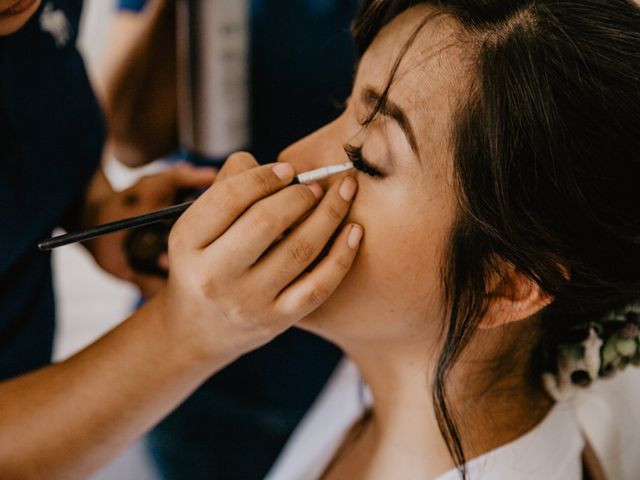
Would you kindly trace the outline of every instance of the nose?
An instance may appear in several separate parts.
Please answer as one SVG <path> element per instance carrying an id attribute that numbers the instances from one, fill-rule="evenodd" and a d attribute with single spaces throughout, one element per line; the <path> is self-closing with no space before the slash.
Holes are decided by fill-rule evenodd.
<path id="1" fill-rule="evenodd" d="M 337 120 L 328 124 L 304 138 L 291 145 L 281 152 L 278 157 L 278 161 L 291 163 L 294 167 L 297 173 L 303 172 L 326 166 L 347 162 L 348 159 L 342 145 L 346 141 L 341 134 L 338 121 Z M 335 175 L 321 183 L 327 186 L 337 179 L 342 178 L 351 171 L 344 174 Z"/>

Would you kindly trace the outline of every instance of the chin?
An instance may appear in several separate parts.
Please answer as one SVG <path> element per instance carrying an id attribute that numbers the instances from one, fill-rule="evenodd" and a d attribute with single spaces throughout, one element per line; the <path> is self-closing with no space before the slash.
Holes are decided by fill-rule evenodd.
<path id="1" fill-rule="evenodd" d="M 304 317 L 298 322 L 296 323 L 296 327 L 309 332 L 327 338 L 323 334 L 323 330 L 325 330 L 327 321 L 328 319 L 326 315 L 323 315 L 323 307 L 321 306 L 310 314 Z"/>
<path id="2" fill-rule="evenodd" d="M 354 311 L 355 305 L 351 302 L 346 302 L 345 299 L 351 297 L 339 288 L 317 309 L 301 319 L 296 325 L 296 327 L 308 332 L 316 335 L 344 349 L 346 345 L 356 341 L 358 343 L 368 336 L 361 317 Z"/>
<path id="3" fill-rule="evenodd" d="M 308 332 L 316 335 L 335 344 L 340 345 L 340 341 L 345 332 L 344 331 L 348 326 L 348 320 L 336 314 L 332 310 L 327 303 L 332 300 L 331 296 L 324 304 L 314 311 L 300 320 L 296 325 L 296 327 Z"/>
<path id="4" fill-rule="evenodd" d="M 10 35 L 16 32 L 23 27 L 38 9 L 41 3 L 41 0 L 20 0 L 15 4 L 19 4 L 22 1 L 32 1 L 32 3 L 25 3 L 24 10 L 14 14 L 4 13 L 0 12 L 0 36 Z"/>

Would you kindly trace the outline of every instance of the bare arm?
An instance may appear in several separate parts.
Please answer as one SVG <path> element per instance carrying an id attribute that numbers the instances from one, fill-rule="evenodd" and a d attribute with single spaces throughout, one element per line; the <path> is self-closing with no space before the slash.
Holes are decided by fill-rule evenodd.
<path id="1" fill-rule="evenodd" d="M 151 0 L 144 12 L 138 14 L 122 12 L 117 15 L 110 37 L 109 53 L 105 60 L 104 75 L 99 89 L 109 124 L 111 138 L 116 158 L 130 166 L 139 166 L 165 155 L 175 149 L 177 144 L 177 122 L 175 42 L 175 3 L 171 0 Z"/>
<path id="2" fill-rule="evenodd" d="M 0 384 L 0 478 L 23 479 L 64 479 L 85 478 L 98 467 L 105 464 L 176 406 L 210 374 L 231 359 L 222 357 L 217 361 L 201 362 L 189 357 L 189 349 L 175 341 L 166 329 L 166 325 L 153 302 L 93 345 L 66 361 Z"/>
<path id="3" fill-rule="evenodd" d="M 169 282 L 146 306 L 106 336 L 71 359 L 0 384 L 0 478 L 16 480 L 44 479 L 48 480 L 86 478 L 162 418 L 206 378 L 241 355 L 268 342 L 325 302 L 351 268 L 363 230 L 355 225 L 342 226 L 358 186 L 354 178 L 332 185 L 325 194 L 320 186 L 289 185 L 295 173 L 290 165 L 267 165 L 244 170 L 244 166 L 258 164 L 245 153 L 229 158 L 227 172 L 237 166 L 243 172 L 213 184 L 178 220 L 169 237 Z M 328 254 L 309 272 L 308 267 L 341 227 L 342 231 L 335 239 Z M 301 244 L 309 254 L 308 258 L 298 255 Z"/>

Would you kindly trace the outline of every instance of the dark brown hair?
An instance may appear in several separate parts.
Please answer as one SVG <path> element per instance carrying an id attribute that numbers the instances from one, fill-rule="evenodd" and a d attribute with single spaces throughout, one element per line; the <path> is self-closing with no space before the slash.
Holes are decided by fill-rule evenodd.
<path id="1" fill-rule="evenodd" d="M 451 313 L 445 326 L 443 344 L 436 367 L 433 392 L 440 429 L 464 479 L 465 457 L 460 435 L 464 427 L 455 420 L 448 405 L 446 392 L 447 376 L 472 337 L 486 306 L 485 289 L 487 276 L 497 270 L 497 262 L 507 262 L 536 282 L 554 301 L 540 313 L 540 339 L 531 368 L 532 376 L 554 369 L 558 346 L 567 340 L 576 326 L 599 320 L 605 313 L 640 299 L 640 9 L 629 0 L 444 0 L 439 1 L 369 0 L 362 3 L 353 27 L 356 48 L 361 56 L 384 25 L 413 5 L 429 4 L 455 19 L 462 28 L 465 45 L 470 45 L 470 92 L 459 100 L 452 133 L 459 210 L 444 278 Z M 385 95 L 392 86 L 394 71 L 389 79 Z M 404 53 L 417 38 L 415 34 L 408 42 Z M 428 28 L 427 21 L 418 28 Z"/>

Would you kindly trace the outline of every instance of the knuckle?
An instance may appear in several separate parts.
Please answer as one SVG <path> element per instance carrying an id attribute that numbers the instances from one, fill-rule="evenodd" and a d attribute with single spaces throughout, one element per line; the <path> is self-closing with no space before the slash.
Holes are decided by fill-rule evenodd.
<path id="1" fill-rule="evenodd" d="M 269 277 L 271 281 L 271 284 L 276 285 L 280 283 L 285 279 L 291 279 L 292 273 L 288 267 L 283 265 L 284 266 L 278 266 L 274 267 L 273 271 L 271 272 Z"/>
<path id="2" fill-rule="evenodd" d="M 216 185 L 215 196 L 216 208 L 222 211 L 228 210 L 234 208 L 237 201 L 238 192 L 236 190 L 229 182 L 223 182 Z"/>
<path id="3" fill-rule="evenodd" d="M 229 163 L 233 165 L 239 166 L 243 166 L 247 165 L 256 166 L 259 164 L 258 163 L 253 156 L 249 153 L 245 151 L 241 151 L 233 153 L 229 156 L 225 164 Z"/>
<path id="4" fill-rule="evenodd" d="M 297 203 L 308 204 L 313 204 L 315 201 L 315 197 L 309 188 L 305 186 L 296 185 L 292 190 L 292 194 L 294 195 L 294 199 Z"/>
<path id="5" fill-rule="evenodd" d="M 330 222 L 336 225 L 340 224 L 342 222 L 345 212 L 340 208 L 337 205 L 331 204 L 325 209 L 326 215 Z"/>
<path id="6" fill-rule="evenodd" d="M 317 306 L 323 303 L 329 296 L 331 291 L 325 286 L 317 282 L 309 291 L 306 298 L 307 303 L 313 306 Z"/>
<path id="7" fill-rule="evenodd" d="M 213 300 L 221 298 L 223 295 L 222 289 L 223 283 L 217 275 L 212 275 L 211 272 L 216 270 L 211 263 L 198 259 L 198 260 L 190 262 L 191 268 L 191 273 L 190 277 L 187 281 L 187 285 L 194 289 L 194 291 L 199 292 L 200 296 L 207 300 Z"/>
<path id="8" fill-rule="evenodd" d="M 252 155 L 246 152 L 237 152 L 228 157 L 218 174 L 218 179 L 220 180 L 234 176 L 259 165 L 258 163 Z"/>
<path id="9" fill-rule="evenodd" d="M 201 280 L 199 284 L 200 291 L 205 298 L 210 299 L 215 299 L 218 295 L 219 291 L 219 287 L 217 283 L 213 279 L 209 277 L 201 277 Z"/>
<path id="10" fill-rule="evenodd" d="M 216 193 L 221 197 L 227 199 L 235 197 L 236 193 L 236 190 L 230 182 L 221 182 L 214 187 Z"/>
<path id="11" fill-rule="evenodd" d="M 254 217 L 251 222 L 253 227 L 258 233 L 263 234 L 267 234 L 274 230 L 278 225 L 280 223 L 274 215 L 263 208 L 257 208 L 253 216 Z"/>
<path id="12" fill-rule="evenodd" d="M 298 264 L 305 265 L 311 262 L 315 256 L 315 250 L 312 245 L 308 242 L 304 240 L 298 239 L 292 239 L 290 244 L 288 248 L 290 257 Z"/>
<path id="13" fill-rule="evenodd" d="M 271 193 L 273 188 L 270 180 L 264 171 L 254 171 L 249 174 L 254 187 L 258 194 L 262 196 L 266 196 Z"/>
<path id="14" fill-rule="evenodd" d="M 232 165 L 228 163 L 228 159 L 227 161 L 218 172 L 217 171 L 214 181 L 214 185 L 219 184 L 224 180 L 232 176 L 233 176 L 233 171 L 231 166 Z"/>
<path id="15" fill-rule="evenodd" d="M 346 272 L 351 269 L 352 262 L 352 258 L 341 255 L 334 260 L 335 267 L 336 266 L 342 273 Z"/>
<path id="16" fill-rule="evenodd" d="M 236 152 L 232 154 L 231 154 L 224 163 L 223 168 L 223 170 L 228 169 L 242 162 L 243 155 L 241 154 L 244 152 Z"/>

